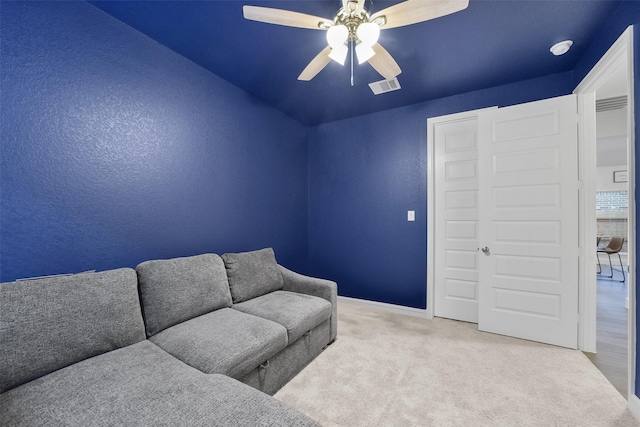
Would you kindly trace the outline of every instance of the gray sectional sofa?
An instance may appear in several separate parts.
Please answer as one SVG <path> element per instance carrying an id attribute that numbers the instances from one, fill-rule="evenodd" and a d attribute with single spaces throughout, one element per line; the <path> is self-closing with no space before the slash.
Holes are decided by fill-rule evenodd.
<path id="1" fill-rule="evenodd" d="M 300 275 L 277 264 L 272 249 L 258 251 L 224 255 L 206 254 L 190 257 L 142 262 L 135 270 L 126 268 L 101 272 L 52 277 L 0 284 L 0 426 L 313 426 L 314 421 L 270 396 L 290 380 L 337 337 L 336 283 Z"/>

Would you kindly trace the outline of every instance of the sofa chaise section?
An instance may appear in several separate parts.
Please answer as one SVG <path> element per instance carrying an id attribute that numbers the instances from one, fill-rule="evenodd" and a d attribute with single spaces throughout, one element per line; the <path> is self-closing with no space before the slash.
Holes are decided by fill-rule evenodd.
<path id="1" fill-rule="evenodd" d="M 103 426 L 247 426 L 316 426 L 315 422 L 267 395 L 225 376 L 205 374 L 180 362 L 150 342 L 145 341 L 94 357 L 64 368 L 0 395 L 0 424 L 4 426 L 49 427 L 62 425 L 72 427 Z"/>
<path id="2" fill-rule="evenodd" d="M 99 273 L 90 273 L 6 283 L 0 284 L 0 393 L 4 392 L 32 380 L 85 359 L 145 340 L 144 326 L 138 296 L 136 273 L 131 269 L 118 269 Z"/>

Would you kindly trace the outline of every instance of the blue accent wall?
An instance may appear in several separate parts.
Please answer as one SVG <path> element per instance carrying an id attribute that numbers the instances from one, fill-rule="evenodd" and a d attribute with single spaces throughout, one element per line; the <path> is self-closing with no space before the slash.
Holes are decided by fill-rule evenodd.
<path id="1" fill-rule="evenodd" d="M 212 252 L 221 253 L 273 246 L 279 262 L 301 272 L 307 269 L 307 136 L 309 129 L 85 2 L 2 2 L 0 59 L 1 63 L 0 158 L 0 280 L 128 266 L 132 267 L 144 260 Z"/>
<path id="2" fill-rule="evenodd" d="M 572 73 L 568 72 L 459 95 L 313 127 L 309 140 L 309 266 L 310 273 L 338 281 L 340 295 L 417 308 L 426 308 L 427 218 L 427 118 L 492 106 L 506 106 L 569 94 L 574 89 Z M 407 210 L 416 210 L 416 222 L 407 222 Z"/>
<path id="3" fill-rule="evenodd" d="M 33 276 L 133 266 L 144 260 L 213 252 L 241 251 L 273 246 L 279 261 L 293 269 L 338 281 L 341 295 L 419 308 L 426 308 L 426 258 L 427 118 L 491 106 L 504 106 L 569 94 L 628 25 L 636 25 L 634 34 L 636 169 L 640 158 L 640 12 L 637 1 L 624 1 L 572 71 L 463 94 L 308 128 L 288 117 L 85 2 L 2 2 L 0 18 L 0 259 L 0 282 Z M 416 222 L 407 222 L 407 210 L 416 210 Z M 636 190 L 640 189 L 640 173 L 636 173 Z M 636 252 L 636 265 L 640 264 L 640 251 Z M 635 221 L 640 225 L 640 208 Z"/>

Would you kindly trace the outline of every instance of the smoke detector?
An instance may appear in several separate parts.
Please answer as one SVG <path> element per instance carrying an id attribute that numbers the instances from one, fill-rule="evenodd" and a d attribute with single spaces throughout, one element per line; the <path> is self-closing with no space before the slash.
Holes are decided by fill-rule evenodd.
<path id="1" fill-rule="evenodd" d="M 555 56 L 559 56 L 564 54 L 569 51 L 574 41 L 570 40 L 566 40 L 555 44 L 550 48 L 550 52 L 554 54 Z"/>

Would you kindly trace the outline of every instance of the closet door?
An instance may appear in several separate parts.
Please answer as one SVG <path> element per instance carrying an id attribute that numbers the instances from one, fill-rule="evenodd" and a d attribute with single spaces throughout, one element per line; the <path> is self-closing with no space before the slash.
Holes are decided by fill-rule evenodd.
<path id="1" fill-rule="evenodd" d="M 435 123 L 433 128 L 434 142 L 434 176 L 436 192 L 435 202 L 435 292 L 434 316 L 478 323 L 478 241 L 479 235 L 478 212 L 478 151 L 477 112 L 471 112 L 450 120 Z"/>
<path id="2" fill-rule="evenodd" d="M 573 348 L 577 347 L 578 299 L 578 171 L 577 101 L 575 95 L 514 106 L 479 112 L 479 174 L 480 178 L 479 207 L 479 330 Z"/>

